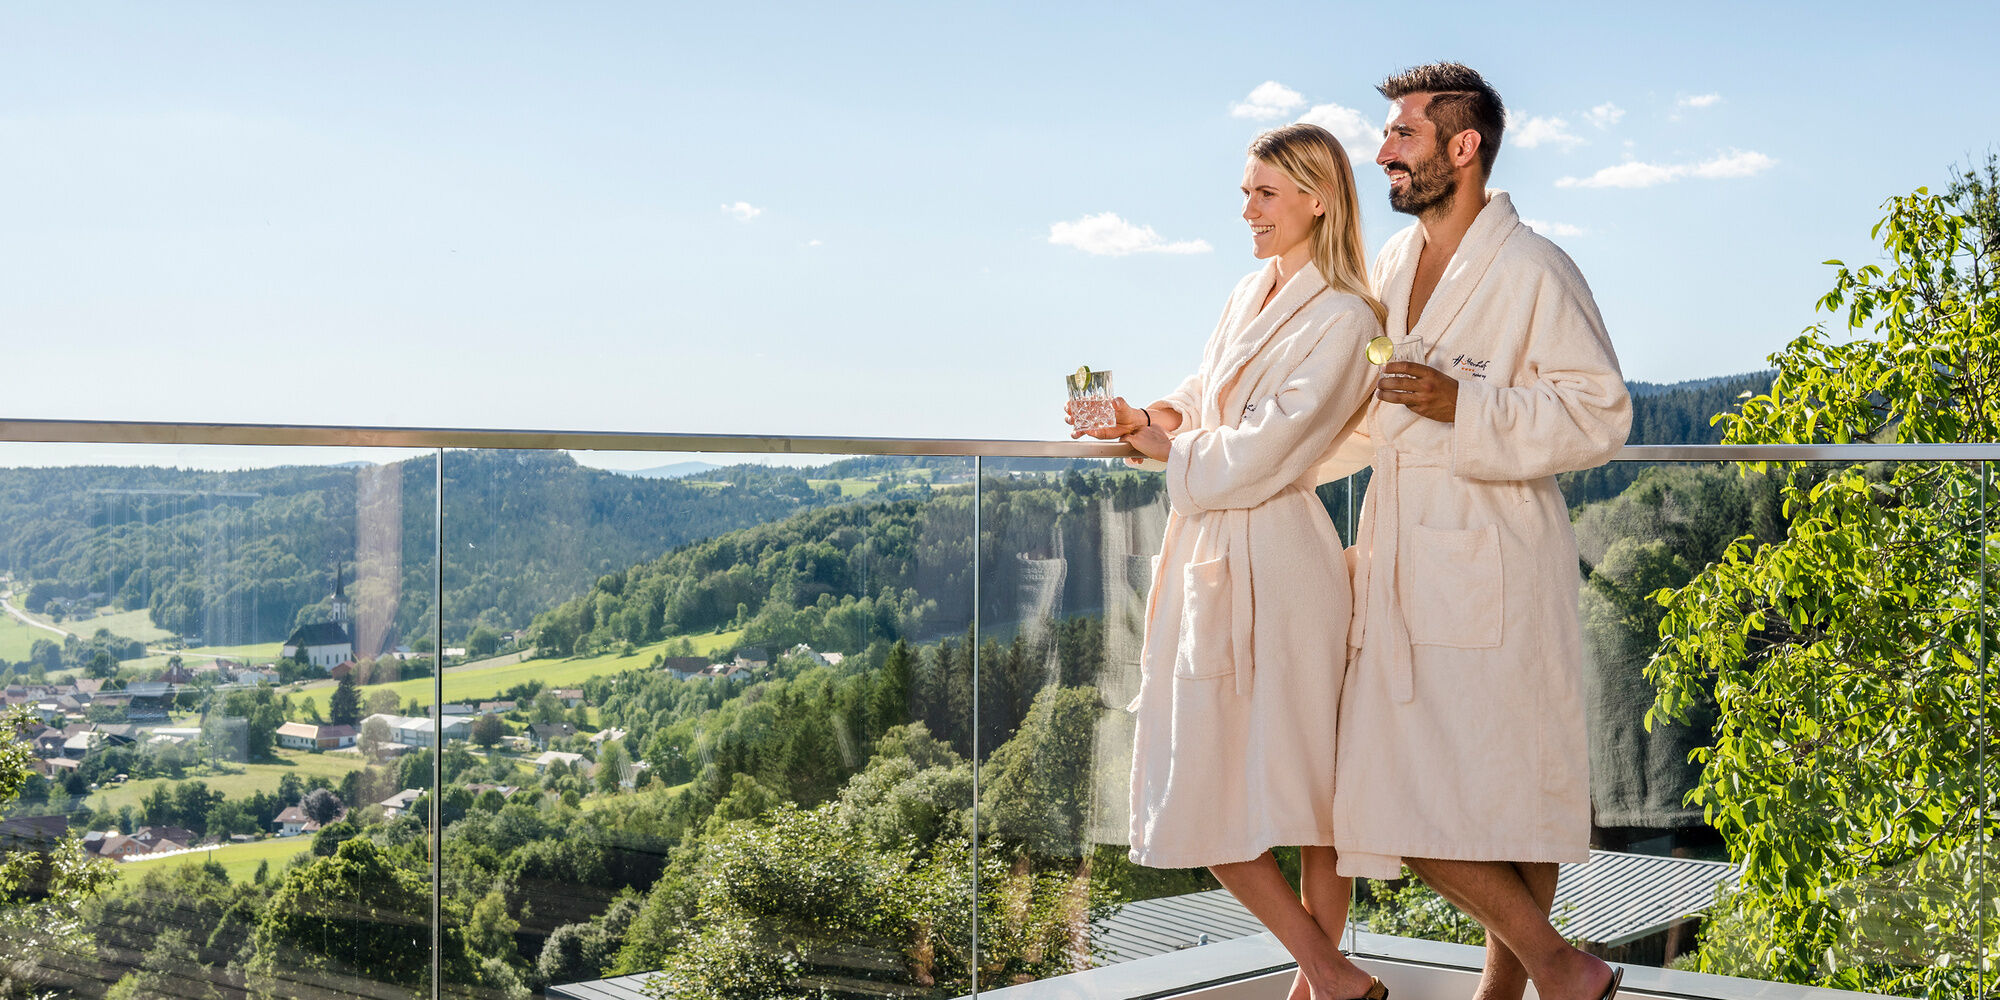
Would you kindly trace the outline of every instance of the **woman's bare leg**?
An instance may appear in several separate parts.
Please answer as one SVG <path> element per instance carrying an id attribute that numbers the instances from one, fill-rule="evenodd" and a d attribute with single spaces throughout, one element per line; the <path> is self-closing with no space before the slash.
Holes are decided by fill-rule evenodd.
<path id="1" fill-rule="evenodd" d="M 1273 856 L 1268 851 L 1252 861 L 1210 867 L 1212 874 L 1280 941 L 1297 962 L 1315 1000 L 1344 1000 L 1362 996 L 1371 984 L 1371 977 L 1338 951 L 1338 930 L 1330 937 L 1283 876 Z M 1306 877 L 1307 893 L 1324 901 L 1328 886 L 1316 886 Z M 1344 926 L 1346 900 L 1342 899 L 1338 918 Z M 1329 902 L 1318 905 L 1330 914 L 1336 909 Z"/>
<path id="2" fill-rule="evenodd" d="M 1338 949 L 1344 935 L 1352 897 L 1353 885 L 1352 879 L 1340 876 L 1336 872 L 1337 850 L 1326 846 L 1301 846 L 1301 902 L 1320 928 L 1325 937 Z M 1295 979 L 1290 1000 L 1309 1000 L 1309 987 L 1302 971 Z"/>

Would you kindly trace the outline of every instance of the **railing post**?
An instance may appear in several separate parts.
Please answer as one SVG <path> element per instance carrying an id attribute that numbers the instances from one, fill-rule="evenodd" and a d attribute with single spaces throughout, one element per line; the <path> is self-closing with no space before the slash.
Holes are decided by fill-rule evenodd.
<path id="1" fill-rule="evenodd" d="M 444 741 L 442 734 L 442 678 L 444 651 L 443 588 L 444 560 L 444 448 L 438 448 L 436 455 L 435 486 L 433 684 L 433 729 L 434 745 L 430 815 L 431 933 L 431 997 L 436 1000 L 442 999 L 442 887 L 441 858 L 443 781 L 442 764 Z"/>
<path id="2" fill-rule="evenodd" d="M 980 991 L 979 976 L 980 833 L 979 798 L 980 754 L 980 633 L 982 560 L 981 555 L 981 510 L 983 494 L 983 458 L 975 455 L 972 510 L 972 610 L 970 631 L 972 682 L 971 748 L 972 752 L 972 805 L 971 860 L 972 871 L 970 976 L 971 996 L 977 997 Z"/>

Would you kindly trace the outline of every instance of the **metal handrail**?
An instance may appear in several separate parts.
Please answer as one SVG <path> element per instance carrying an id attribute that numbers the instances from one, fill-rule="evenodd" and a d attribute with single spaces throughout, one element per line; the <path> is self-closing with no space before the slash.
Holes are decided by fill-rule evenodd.
<path id="1" fill-rule="evenodd" d="M 674 434 L 638 432 L 167 422 L 0 419 L 0 442 L 67 443 L 209 446 L 217 445 L 745 453 L 968 457 L 1123 458 L 1137 455 L 1129 447 L 1113 442 L 1041 440 L 817 436 L 810 435 Z M 1784 462 L 1931 461 L 2000 460 L 2000 443 L 1969 444 L 1627 445 L 1611 460 L 1621 462 L 1779 461 Z"/>

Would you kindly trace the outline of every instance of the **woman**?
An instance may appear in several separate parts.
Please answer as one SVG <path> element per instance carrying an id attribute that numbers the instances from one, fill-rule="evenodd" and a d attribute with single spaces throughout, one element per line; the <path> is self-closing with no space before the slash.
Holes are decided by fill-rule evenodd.
<path id="1" fill-rule="evenodd" d="M 1171 511 L 1149 598 L 1132 772 L 1131 859 L 1142 865 L 1170 868 L 1205 866 L 1277 937 L 1300 963 L 1292 1000 L 1386 997 L 1386 989 L 1338 952 L 1351 886 L 1336 874 L 1333 835 L 1334 726 L 1344 671 L 1351 595 L 1341 544 L 1313 487 L 1367 461 L 1335 462 L 1334 443 L 1347 438 L 1375 383 L 1366 345 L 1382 333 L 1383 307 L 1368 292 L 1352 167 L 1338 140 L 1318 126 L 1295 124 L 1263 133 L 1251 143 L 1242 188 L 1255 257 L 1268 263 L 1239 282 L 1194 374 L 1173 393 L 1141 410 L 1115 400 L 1115 425 L 1071 434 L 1120 439 L 1165 464 Z M 1296 897 L 1269 851 L 1280 844 L 1302 847 L 1302 890 Z"/>

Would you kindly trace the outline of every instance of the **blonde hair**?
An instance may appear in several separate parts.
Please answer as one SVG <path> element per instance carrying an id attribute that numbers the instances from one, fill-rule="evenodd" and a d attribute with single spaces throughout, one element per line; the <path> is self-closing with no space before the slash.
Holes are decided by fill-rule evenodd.
<path id="1" fill-rule="evenodd" d="M 1387 324 L 1387 309 L 1370 291 L 1355 181 L 1350 160 L 1337 138 L 1317 125 L 1297 123 L 1266 131 L 1255 138 L 1248 148 L 1249 155 L 1285 174 L 1302 191 L 1319 198 L 1324 213 L 1316 218 L 1309 238 L 1313 262 L 1329 288 L 1362 298 L 1382 323 Z"/>

